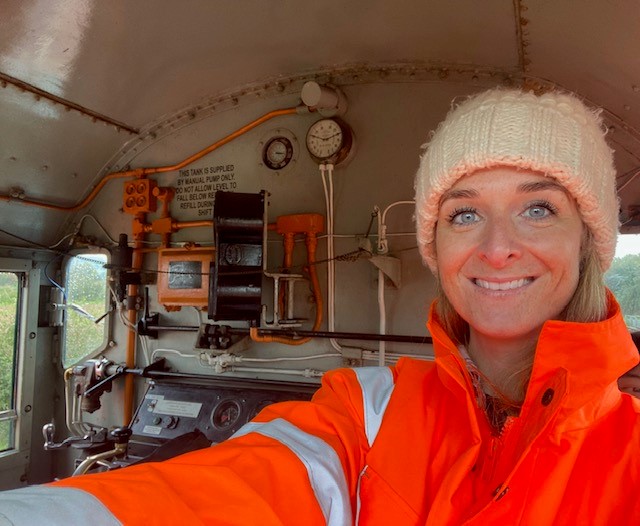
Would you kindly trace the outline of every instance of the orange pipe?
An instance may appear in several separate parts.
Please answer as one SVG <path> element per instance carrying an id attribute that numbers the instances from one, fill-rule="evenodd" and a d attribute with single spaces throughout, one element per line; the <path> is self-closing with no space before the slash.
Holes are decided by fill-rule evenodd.
<path id="1" fill-rule="evenodd" d="M 146 223 L 141 227 L 145 233 L 152 233 L 161 234 L 168 233 L 162 229 L 170 228 L 172 233 L 182 229 L 200 227 L 213 227 L 213 221 L 211 220 L 188 221 L 180 222 L 171 220 L 169 225 L 163 221 L 160 230 L 157 226 L 157 222 L 151 223 L 152 224 Z"/>
<path id="2" fill-rule="evenodd" d="M 204 227 L 213 227 L 213 220 L 200 220 L 198 221 L 192 221 L 176 222 L 172 223 L 172 227 L 177 231 L 178 230 L 187 228 Z"/>
<path id="3" fill-rule="evenodd" d="M 137 320 L 137 310 L 134 308 L 127 311 L 127 319 L 131 325 L 128 332 L 126 355 L 125 360 L 127 368 L 135 368 L 136 334 L 135 327 Z M 124 393 L 123 424 L 128 426 L 131 422 L 133 413 L 134 391 L 134 378 L 132 374 L 127 374 L 125 378 Z M 134 244 L 132 262 L 132 272 L 141 271 L 143 258 L 142 243 L 144 237 L 144 233 L 137 233 L 134 237 Z M 137 297 L 139 289 L 138 285 L 130 284 L 127 291 L 129 297 Z M 145 214 L 138 214 L 133 221 L 145 222 Z"/>
<path id="4" fill-rule="evenodd" d="M 75 212 L 87 206 L 97 195 L 109 180 L 117 178 L 136 177 L 142 176 L 142 169 L 123 172 L 116 172 L 106 175 L 83 201 L 76 205 L 70 207 L 66 207 L 53 204 L 25 199 L 15 198 L 5 194 L 0 194 L 0 201 L 21 203 L 20 204 L 37 207 L 56 211 Z"/>
<path id="5" fill-rule="evenodd" d="M 179 163 L 169 166 L 145 169 L 145 175 L 150 174 L 161 173 L 178 170 L 191 163 L 203 157 L 209 153 L 233 140 L 265 122 L 273 118 L 286 115 L 297 114 L 297 108 L 293 107 L 284 109 L 272 111 L 255 120 L 234 132 L 197 153 Z"/>
<path id="6" fill-rule="evenodd" d="M 44 202 L 16 198 L 6 194 L 0 194 L 0 201 L 19 203 L 28 206 L 32 206 L 56 211 L 73 212 L 77 211 L 85 207 L 94 199 L 104 186 L 108 182 L 112 179 L 119 178 L 135 177 L 142 178 L 152 174 L 161 173 L 177 170 L 186 166 L 203 157 L 209 153 L 233 140 L 265 122 L 276 117 L 293 114 L 297 114 L 297 108 L 294 107 L 272 111 L 268 113 L 244 126 L 238 130 L 175 165 L 150 168 L 141 168 L 119 172 L 114 172 L 106 175 L 83 201 L 75 205 L 67 207 Z"/>

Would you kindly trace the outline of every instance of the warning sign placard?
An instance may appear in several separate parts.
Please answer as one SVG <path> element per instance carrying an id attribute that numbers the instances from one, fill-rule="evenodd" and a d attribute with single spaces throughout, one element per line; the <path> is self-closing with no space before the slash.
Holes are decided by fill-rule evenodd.
<path id="1" fill-rule="evenodd" d="M 237 184 L 235 180 L 235 164 L 226 164 L 196 168 L 192 168 L 180 170 L 175 190 L 176 194 L 175 199 L 180 211 L 197 211 L 197 215 L 201 217 L 211 217 L 213 212 L 213 202 L 216 191 L 235 191 Z"/>

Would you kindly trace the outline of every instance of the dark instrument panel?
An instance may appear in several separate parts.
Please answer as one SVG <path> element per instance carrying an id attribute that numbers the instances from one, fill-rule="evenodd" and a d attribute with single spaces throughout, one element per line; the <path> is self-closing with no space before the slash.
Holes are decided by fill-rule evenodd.
<path id="1" fill-rule="evenodd" d="M 128 457 L 133 461 L 146 457 L 168 442 L 193 431 L 200 430 L 213 444 L 224 441 L 257 415 L 263 408 L 273 403 L 292 400 L 309 400 L 319 386 L 313 384 L 293 383 L 284 384 L 266 381 L 216 379 L 205 384 L 182 381 L 151 380 L 147 391 L 133 418 L 131 428 L 133 433 L 128 445 Z"/>

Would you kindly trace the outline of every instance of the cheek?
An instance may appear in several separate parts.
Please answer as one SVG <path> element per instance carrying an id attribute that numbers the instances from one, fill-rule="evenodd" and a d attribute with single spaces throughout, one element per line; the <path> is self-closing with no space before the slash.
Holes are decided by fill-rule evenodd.
<path id="1" fill-rule="evenodd" d="M 556 267 L 557 272 L 564 274 L 569 281 L 576 284 L 579 278 L 581 260 L 582 256 L 582 242 L 574 237 L 570 237 L 551 244 L 547 249 L 547 252 L 550 256 L 550 264 Z"/>
<path id="2" fill-rule="evenodd" d="M 459 233 L 454 233 L 445 227 L 440 228 L 436 228 L 435 243 L 435 253 L 439 269 L 451 269 L 460 266 L 469 256 L 473 249 L 473 246 L 468 237 Z"/>

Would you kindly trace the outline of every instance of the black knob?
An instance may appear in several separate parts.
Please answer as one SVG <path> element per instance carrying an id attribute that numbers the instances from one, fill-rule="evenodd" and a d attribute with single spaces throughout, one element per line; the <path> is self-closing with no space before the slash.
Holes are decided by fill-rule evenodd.
<path id="1" fill-rule="evenodd" d="M 112 429 L 110 432 L 111 437 L 113 438 L 116 444 L 127 444 L 132 434 L 132 430 L 128 427 L 120 427 Z"/>

